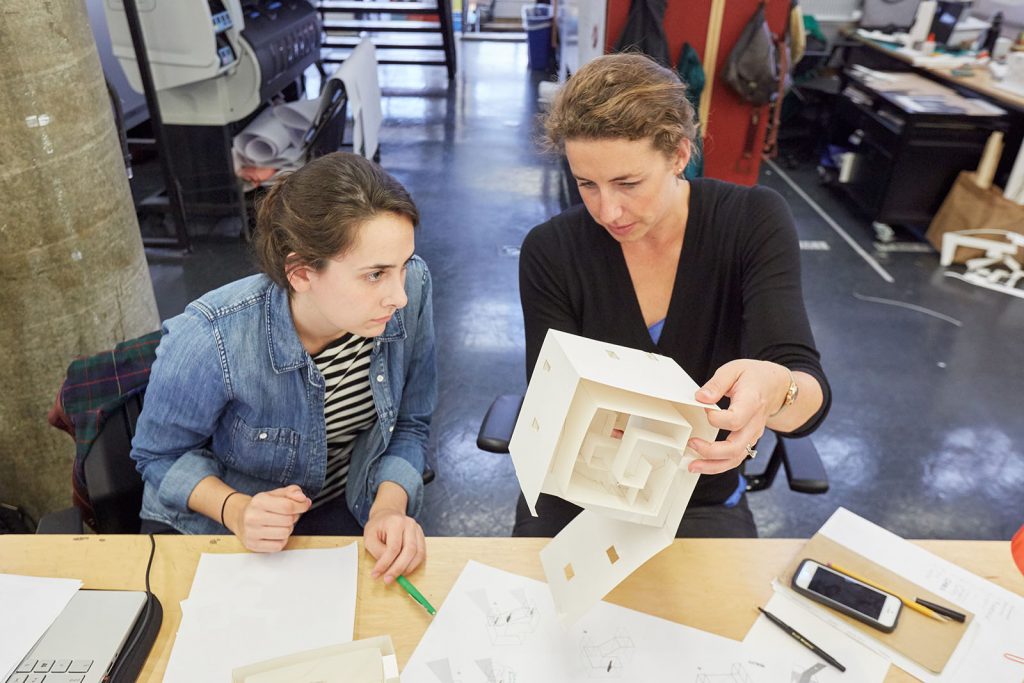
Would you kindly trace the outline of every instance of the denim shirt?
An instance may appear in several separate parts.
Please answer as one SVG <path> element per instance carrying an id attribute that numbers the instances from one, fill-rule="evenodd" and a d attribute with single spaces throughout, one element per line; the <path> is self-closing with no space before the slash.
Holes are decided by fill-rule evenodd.
<path id="1" fill-rule="evenodd" d="M 316 495 L 324 485 L 327 457 L 324 411 L 324 378 L 301 343 L 292 321 L 287 292 L 261 274 L 231 283 L 192 302 L 182 314 L 166 321 L 130 452 L 145 482 L 141 518 L 167 523 L 184 534 L 224 534 L 226 529 L 218 522 L 188 509 L 188 500 L 195 486 L 207 476 L 216 476 L 233 488 L 251 495 L 297 483 L 310 498 Z M 415 517 L 422 505 L 425 456 L 431 418 L 436 400 L 436 375 L 430 275 L 425 263 L 415 255 L 408 264 L 405 283 L 408 304 L 393 315 L 382 334 L 375 339 L 368 372 L 378 419 L 354 440 L 346 490 L 347 505 L 360 523 L 365 524 L 379 485 L 385 480 L 400 484 L 409 496 L 407 513 Z"/>

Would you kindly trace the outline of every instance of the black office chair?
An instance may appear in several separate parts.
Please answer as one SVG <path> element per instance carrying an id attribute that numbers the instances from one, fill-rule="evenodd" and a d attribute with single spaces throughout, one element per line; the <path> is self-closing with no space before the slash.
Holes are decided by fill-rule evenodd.
<path id="1" fill-rule="evenodd" d="M 743 472 L 749 491 L 758 491 L 771 486 L 781 465 L 785 470 L 790 489 L 801 493 L 820 494 L 827 492 L 829 485 L 826 471 L 817 451 L 809 438 L 788 438 L 767 430 L 755 446 L 759 453 L 771 452 L 770 457 L 748 460 Z M 524 398 L 522 394 L 506 394 L 497 397 L 488 410 L 481 424 L 477 439 L 477 446 L 482 450 L 494 453 L 508 453 L 508 447 Z M 754 470 L 761 462 L 765 463 L 763 470 Z"/>
<path id="2" fill-rule="evenodd" d="M 87 494 L 94 516 L 89 525 L 99 534 L 139 534 L 140 523 L 139 512 L 142 503 L 143 483 L 130 456 L 131 442 L 143 403 L 143 392 L 129 398 L 119 410 L 108 415 L 84 459 L 84 474 L 87 485 Z M 85 523 L 82 508 L 77 505 L 42 516 L 36 533 L 84 533 Z"/>
<path id="3" fill-rule="evenodd" d="M 90 525 L 99 534 L 139 534 L 141 522 L 139 512 L 141 508 L 144 484 L 130 454 L 136 423 L 143 407 L 144 391 L 129 398 L 119 410 L 108 415 L 84 459 L 84 475 L 93 515 Z M 42 516 L 35 533 L 80 534 L 84 532 L 85 522 L 81 506 L 73 506 Z M 435 472 L 427 467 L 423 474 L 424 486 L 435 479 Z"/>
<path id="4" fill-rule="evenodd" d="M 84 460 L 85 477 L 94 517 L 92 528 L 99 534 L 139 534 L 141 522 L 138 513 L 141 508 L 144 484 L 130 455 L 135 426 L 143 405 L 144 394 L 140 393 L 130 398 L 120 410 L 108 416 Z M 79 534 L 84 532 L 84 518 L 80 507 L 73 506 L 44 516 L 38 524 L 37 533 Z M 424 485 L 429 484 L 435 477 L 434 471 L 428 467 L 423 474 Z"/>

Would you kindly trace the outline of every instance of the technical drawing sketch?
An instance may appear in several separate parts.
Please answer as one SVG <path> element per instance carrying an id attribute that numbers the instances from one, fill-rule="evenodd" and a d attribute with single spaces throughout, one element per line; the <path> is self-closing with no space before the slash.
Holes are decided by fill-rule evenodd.
<path id="1" fill-rule="evenodd" d="M 514 670 L 492 659 L 484 658 L 474 662 L 486 678 L 486 683 L 515 683 L 518 679 Z"/>
<path id="2" fill-rule="evenodd" d="M 820 662 L 816 662 L 807 668 L 799 667 L 794 667 L 792 674 L 791 683 L 818 683 L 818 679 L 814 676 L 820 671 L 827 668 L 826 664 Z"/>
<path id="3" fill-rule="evenodd" d="M 703 671 L 699 672 L 695 679 L 695 683 L 752 683 L 752 679 L 744 665 L 741 663 L 733 663 L 730 667 L 728 673 L 711 673 Z"/>
<path id="4" fill-rule="evenodd" d="M 426 662 L 426 666 L 433 675 L 438 683 L 463 683 L 454 674 L 452 668 L 452 663 L 448 658 Z"/>
<path id="5" fill-rule="evenodd" d="M 599 640 L 585 630 L 580 641 L 580 645 L 584 663 L 591 670 L 587 673 L 590 678 L 609 679 L 621 678 L 627 670 L 635 652 L 635 646 L 633 640 L 624 629 L 618 629 L 614 635 L 608 638 Z"/>
<path id="6" fill-rule="evenodd" d="M 492 598 L 484 588 L 468 592 L 468 596 L 484 615 L 487 631 L 491 638 L 491 642 L 496 645 L 519 645 L 524 643 L 529 636 L 533 634 L 538 618 L 537 608 L 531 603 L 524 590 L 519 589 L 510 591 L 505 599 Z"/>
<path id="7" fill-rule="evenodd" d="M 692 436 L 714 442 L 718 430 L 709 424 L 706 411 L 718 408 L 695 401 L 698 386 L 672 358 L 550 330 L 545 338 L 509 446 L 519 481 L 532 513 L 540 492 L 558 496 L 585 509 L 541 551 L 541 560 L 561 620 L 570 625 L 637 568 L 672 542 L 699 476 L 686 469 L 697 455 L 685 445 Z"/>
<path id="8" fill-rule="evenodd" d="M 515 683 L 521 680 L 512 668 L 493 659 L 485 658 L 460 664 L 446 658 L 427 662 L 426 666 L 434 676 L 434 683 Z"/>
<path id="9" fill-rule="evenodd" d="M 651 681 L 693 681 L 700 667 L 709 672 L 729 671 L 734 661 L 758 664 L 749 683 L 775 683 L 788 680 L 790 660 L 784 668 L 769 657 L 751 657 L 743 643 L 601 601 L 568 630 L 559 619 L 547 584 L 470 561 L 454 584 L 402 672 L 402 683 L 592 683 L 599 680 L 644 683 Z M 490 626 L 500 627 L 495 638 Z"/>

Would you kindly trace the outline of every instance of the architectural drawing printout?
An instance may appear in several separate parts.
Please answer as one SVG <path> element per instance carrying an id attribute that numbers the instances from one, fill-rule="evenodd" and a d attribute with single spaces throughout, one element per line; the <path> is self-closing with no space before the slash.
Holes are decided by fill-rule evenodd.
<path id="1" fill-rule="evenodd" d="M 548 584 L 469 561 L 402 673 L 403 683 L 566 683 L 602 680 L 623 681 L 673 680 L 682 683 L 766 683 L 788 679 L 779 662 L 750 657 L 743 643 L 600 601 L 567 631 L 560 625 Z"/>

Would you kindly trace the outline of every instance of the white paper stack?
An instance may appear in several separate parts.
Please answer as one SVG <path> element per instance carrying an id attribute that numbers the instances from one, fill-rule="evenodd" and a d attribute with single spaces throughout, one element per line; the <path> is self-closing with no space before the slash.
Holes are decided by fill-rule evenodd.
<path id="1" fill-rule="evenodd" d="M 164 682 L 221 683 L 231 680 L 233 669 L 271 658 L 353 640 L 357 571 L 357 547 L 354 543 L 342 548 L 286 551 L 273 554 L 202 554 L 188 599 L 181 602 L 182 618 L 164 678 Z"/>

